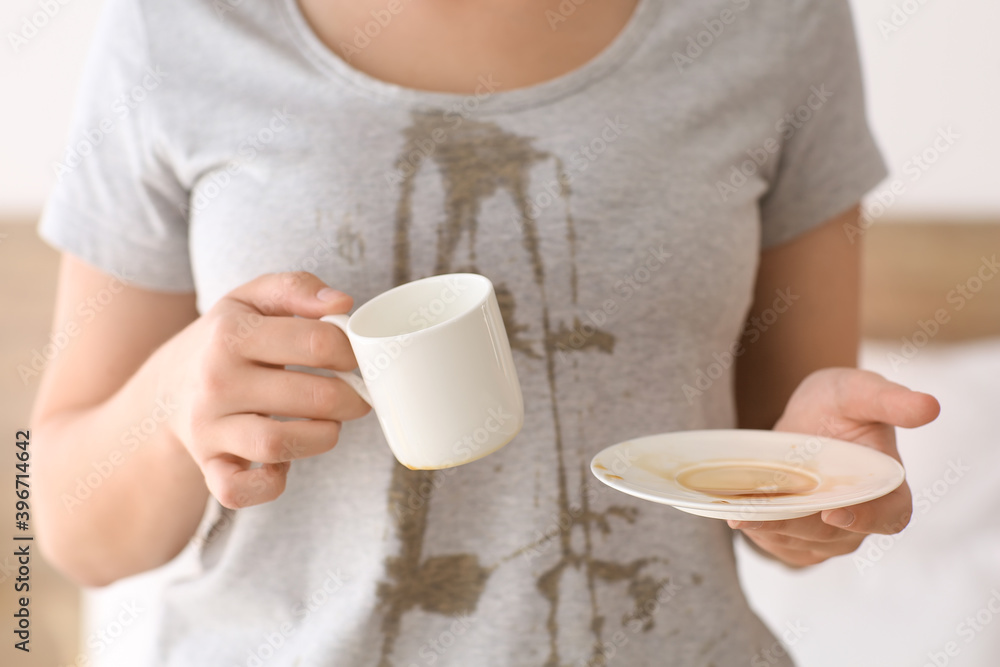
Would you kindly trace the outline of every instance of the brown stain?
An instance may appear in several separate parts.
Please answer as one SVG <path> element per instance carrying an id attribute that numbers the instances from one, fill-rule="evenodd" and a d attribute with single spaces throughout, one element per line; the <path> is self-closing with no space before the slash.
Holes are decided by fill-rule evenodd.
<path id="1" fill-rule="evenodd" d="M 358 232 L 354 230 L 352 225 L 353 217 L 350 213 L 346 213 L 337 233 L 337 244 L 338 254 L 351 265 L 355 264 L 356 262 L 364 259 L 365 249 L 364 237 Z"/>
<path id="2" fill-rule="evenodd" d="M 611 505 L 602 512 L 585 512 L 576 519 L 570 516 L 571 526 L 588 523 L 595 527 L 603 535 L 608 535 L 612 532 L 609 517 L 616 517 L 629 524 L 633 524 L 639 514 L 635 507 Z M 548 535 L 531 542 L 519 548 L 512 553 L 500 559 L 499 564 L 505 563 L 517 557 L 523 556 L 528 553 L 536 551 L 547 543 L 556 538 L 552 535 Z"/>
<path id="3" fill-rule="evenodd" d="M 565 512 L 559 516 L 570 517 L 570 525 L 558 534 L 561 557 L 554 565 L 539 576 L 536 581 L 536 588 L 549 603 L 550 607 L 546 623 L 550 644 L 550 651 L 544 667 L 562 667 L 558 646 L 558 614 L 560 602 L 559 587 L 562 576 L 568 567 L 584 569 L 590 601 L 592 645 L 590 655 L 584 659 L 586 665 L 602 658 L 603 630 L 605 619 L 597 604 L 596 585 L 598 581 L 609 583 L 629 581 L 628 592 L 636 602 L 636 609 L 622 621 L 640 613 L 647 598 L 642 597 L 648 592 L 648 577 L 640 577 L 641 570 L 651 562 L 666 562 L 666 559 L 654 559 L 641 558 L 628 563 L 619 563 L 597 559 L 593 555 L 592 528 L 596 528 L 606 536 L 612 531 L 608 517 L 617 516 L 630 524 L 634 523 L 638 515 L 636 507 L 611 506 L 601 513 L 591 511 L 588 494 L 583 493 L 581 497 L 581 512 Z M 580 552 L 575 551 L 569 542 L 573 528 L 578 526 L 582 529 L 584 537 L 584 549 Z M 583 485 L 587 479 L 585 466 L 580 467 L 580 480 Z M 546 538 L 529 547 L 524 548 L 517 553 L 533 548 L 550 538 Z M 656 589 L 669 580 L 662 580 L 653 584 Z M 566 481 L 562 476 L 561 483 Z"/>
<path id="4" fill-rule="evenodd" d="M 475 240 L 481 203 L 499 189 L 507 190 L 522 213 L 527 211 L 527 182 L 531 165 L 551 156 L 535 150 L 527 139 L 504 133 L 497 125 L 465 119 L 458 127 L 444 112 L 413 113 L 411 126 L 404 131 L 405 144 L 395 167 L 405 174 L 408 155 L 420 156 L 400 185 L 393 237 L 393 285 L 412 281 L 410 234 L 415 176 L 426 159 L 432 159 L 441 171 L 445 194 L 445 222 L 437 229 L 435 275 L 455 271 L 455 258 L 463 233 L 468 236 L 468 271 L 476 272 Z M 379 667 L 388 667 L 404 613 L 415 607 L 448 615 L 473 612 L 492 569 L 483 568 L 473 554 L 459 554 L 423 560 L 422 552 L 433 488 L 433 471 L 412 471 L 397 463 L 393 469 L 388 502 L 400 545 L 398 555 L 385 559 L 387 580 L 379 584 L 377 592 L 383 615 L 383 639 Z M 516 335 L 520 330 L 515 323 L 513 294 L 504 295 L 504 322 Z M 445 133 L 430 156 L 420 151 L 419 143 L 437 131 Z M 408 507 L 406 499 L 415 495 L 425 500 L 416 508 Z M 540 261 L 535 262 L 536 276 L 540 277 Z"/>
<path id="5" fill-rule="evenodd" d="M 338 224 L 335 219 L 337 215 L 332 211 L 321 209 L 315 209 L 313 217 L 315 230 L 319 232 L 336 226 L 336 235 L 334 246 L 338 256 L 351 265 L 364 259 L 365 249 L 364 236 L 353 228 L 353 215 L 349 212 L 345 213 Z"/>
<path id="6" fill-rule="evenodd" d="M 622 477 L 614 474 L 606 474 L 605 477 L 609 479 L 612 479 L 624 481 Z"/>
<path id="7" fill-rule="evenodd" d="M 562 516 L 573 516 L 573 526 L 558 534 L 559 561 L 536 578 L 536 588 L 550 606 L 546 625 L 550 644 L 546 667 L 558 667 L 562 664 L 557 647 L 561 576 L 569 567 L 584 568 L 591 605 L 592 660 L 600 655 L 604 618 L 597 606 L 596 582 L 629 581 L 628 592 L 638 602 L 649 594 L 650 578 L 641 576 L 641 570 L 651 560 L 641 559 L 623 565 L 593 558 L 592 529 L 610 534 L 612 516 L 633 524 L 639 511 L 632 507 L 610 506 L 600 513 L 591 511 L 586 493 L 580 493 L 583 512 L 571 512 L 555 368 L 556 345 L 574 333 L 562 323 L 557 332 L 551 324 L 537 223 L 528 204 L 530 167 L 545 160 L 554 160 L 560 184 L 560 195 L 566 202 L 566 237 L 570 255 L 570 287 L 573 304 L 577 301 L 576 228 L 568 203 L 572 191 L 561 160 L 534 147 L 531 139 L 506 133 L 497 124 L 466 118 L 456 126 L 454 117 L 438 111 L 412 114 L 412 125 L 403 132 L 405 140 L 396 167 L 406 174 L 408 156 L 420 155 L 400 184 L 393 239 L 393 283 L 397 285 L 413 280 L 410 235 L 415 177 L 426 160 L 434 161 L 440 171 L 445 193 L 445 219 L 437 230 L 434 274 L 453 272 L 461 242 L 466 237 L 468 265 L 462 269 L 476 273 L 475 241 L 482 202 L 500 190 L 511 196 L 520 217 L 521 243 L 531 262 L 533 280 L 541 295 L 541 352 L 522 337 L 527 328 L 516 321 L 514 296 L 505 284 L 497 286 L 497 296 L 512 348 L 534 359 L 544 360 L 549 392 L 557 463 L 557 504 Z M 387 580 L 380 583 L 376 592 L 383 615 L 383 640 L 378 667 L 389 667 L 404 613 L 415 607 L 449 616 L 473 613 L 490 574 L 499 566 L 533 546 L 529 544 L 491 567 L 483 567 L 474 554 L 457 554 L 424 559 L 423 549 L 435 472 L 413 471 L 394 463 L 388 502 L 399 544 L 399 553 L 385 560 Z M 615 337 L 598 330 L 574 350 L 596 349 L 611 355 Z M 445 133 L 429 155 L 420 151 L 420 142 L 439 130 Z M 578 525 L 584 532 L 584 548 L 578 553 L 570 544 L 570 532 Z M 425 500 L 413 509 L 405 501 L 415 495 Z M 585 488 L 586 470 L 580 467 L 581 488 Z M 573 329 L 581 327 L 578 317 Z"/>
<path id="8" fill-rule="evenodd" d="M 598 463 L 595 463 L 593 467 L 598 470 L 605 471 L 609 470 L 602 464 Z"/>
<path id="9" fill-rule="evenodd" d="M 421 566 L 419 575 L 425 594 L 414 596 L 422 599 L 421 607 L 426 610 L 450 616 L 469 614 L 474 611 L 491 570 L 481 567 L 477 557 L 467 554 L 452 555 L 428 558 Z"/>
<path id="10" fill-rule="evenodd" d="M 578 317 L 574 317 L 573 328 L 567 328 L 564 323 L 560 323 L 560 329 L 551 336 L 551 346 L 563 352 L 582 350 L 593 348 L 608 354 L 612 354 L 616 338 L 611 334 L 595 328 L 593 333 L 588 334 L 584 332 L 583 325 Z"/>
<path id="11" fill-rule="evenodd" d="M 642 632 L 649 632 L 655 625 L 653 618 L 654 610 L 658 608 L 658 593 L 662 588 L 670 583 L 669 578 L 657 579 L 650 576 L 637 577 L 634 572 L 630 577 L 628 591 L 635 603 L 633 610 L 622 617 L 622 625 L 635 621 L 641 623 Z"/>
<path id="12" fill-rule="evenodd" d="M 821 480 L 816 476 L 791 466 L 749 461 L 707 463 L 686 468 L 672 476 L 678 484 L 690 490 L 712 496 L 726 498 L 770 498 L 807 495 L 813 492 L 820 486 Z"/>
<path id="13" fill-rule="evenodd" d="M 412 471 L 395 462 L 389 493 L 389 510 L 395 520 L 396 534 L 401 545 L 398 555 L 386 558 L 385 568 L 388 581 L 379 582 L 376 592 L 379 606 L 383 614 L 383 641 L 378 667 L 391 667 L 392 663 L 390 659 L 400 628 L 402 617 L 409 610 L 418 607 L 426 611 L 452 616 L 473 613 L 492 568 L 483 568 L 474 554 L 457 554 L 424 558 L 422 552 L 429 508 L 433 490 L 433 471 Z M 407 498 L 424 498 L 417 508 L 407 502 Z"/>
<path id="14" fill-rule="evenodd" d="M 516 305 L 513 294 L 504 283 L 500 283 L 495 286 L 496 296 L 510 345 L 513 350 L 520 351 L 535 359 L 541 358 L 541 354 L 534 349 L 530 341 L 522 338 L 522 333 L 528 329 L 528 325 L 518 324 L 516 318 Z"/>
<path id="15" fill-rule="evenodd" d="M 776 491 L 772 492 L 766 491 L 733 491 L 723 492 L 712 490 L 712 491 L 700 489 L 691 489 L 707 495 L 722 496 L 735 498 L 748 499 L 766 499 L 808 495 L 802 493 L 783 491 Z"/>
<path id="16" fill-rule="evenodd" d="M 570 282 L 572 303 L 577 304 L 578 284 L 576 253 L 576 229 L 569 203 L 572 192 L 569 178 L 565 171 L 564 164 L 561 159 L 556 158 L 557 177 L 560 185 L 560 195 L 567 204 L 566 223 L 567 244 L 570 252 Z"/>

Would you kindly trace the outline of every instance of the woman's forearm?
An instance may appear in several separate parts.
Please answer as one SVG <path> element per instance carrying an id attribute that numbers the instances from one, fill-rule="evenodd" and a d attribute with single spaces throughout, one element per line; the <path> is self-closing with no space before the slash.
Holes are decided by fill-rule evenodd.
<path id="1" fill-rule="evenodd" d="M 85 585 L 98 586 L 162 565 L 179 553 L 196 530 L 209 496 L 200 470 L 166 422 L 178 408 L 172 397 L 163 393 L 158 381 L 167 358 L 162 347 L 148 359 L 120 390 L 99 405 L 49 414 L 33 425 L 34 463 L 32 470 L 40 546 L 46 557 L 69 577 Z"/>

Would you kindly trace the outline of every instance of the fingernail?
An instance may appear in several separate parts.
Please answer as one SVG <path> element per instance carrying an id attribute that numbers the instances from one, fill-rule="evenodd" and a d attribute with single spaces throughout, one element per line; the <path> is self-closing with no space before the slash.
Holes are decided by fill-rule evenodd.
<path id="1" fill-rule="evenodd" d="M 832 525 L 843 528 L 849 527 L 855 521 L 855 516 L 852 511 L 845 509 L 839 509 L 832 512 L 826 517 L 825 522 Z"/>
<path id="2" fill-rule="evenodd" d="M 328 302 L 332 302 L 343 298 L 346 296 L 344 293 L 329 287 L 324 287 L 316 294 L 316 298 L 321 301 Z"/>
<path id="3" fill-rule="evenodd" d="M 746 530 L 754 530 L 759 528 L 762 526 L 762 522 L 744 522 L 733 520 L 729 520 L 728 523 L 731 528 Z"/>

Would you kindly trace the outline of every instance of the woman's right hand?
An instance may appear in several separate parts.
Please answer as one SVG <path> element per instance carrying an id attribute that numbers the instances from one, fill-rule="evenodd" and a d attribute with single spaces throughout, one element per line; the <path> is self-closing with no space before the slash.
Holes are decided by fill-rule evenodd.
<path id="1" fill-rule="evenodd" d="M 291 461 L 327 452 L 336 444 L 342 421 L 359 418 L 371 409 L 348 384 L 339 379 L 284 369 L 285 364 L 348 371 L 358 366 L 347 338 L 340 329 L 316 318 L 350 310 L 352 298 L 330 288 L 309 272 L 266 274 L 233 290 L 167 344 L 168 364 L 161 388 L 178 406 L 167 424 L 203 472 L 208 489 L 221 504 L 232 509 L 272 501 L 283 492 Z M 293 421 L 277 421 L 270 416 L 305 418 Z"/>

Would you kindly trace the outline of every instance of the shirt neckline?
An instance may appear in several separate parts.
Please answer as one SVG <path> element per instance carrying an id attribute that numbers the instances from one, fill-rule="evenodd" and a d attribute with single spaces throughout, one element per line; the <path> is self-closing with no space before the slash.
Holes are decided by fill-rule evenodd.
<path id="1" fill-rule="evenodd" d="M 349 85 L 365 95 L 389 102 L 400 102 L 414 107 L 445 108 L 462 107 L 470 113 L 485 114 L 538 106 L 569 95 L 604 78 L 627 60 L 647 36 L 661 4 L 659 0 L 639 0 L 627 23 L 610 44 L 589 60 L 577 68 L 551 79 L 525 87 L 488 94 L 463 94 L 423 90 L 383 81 L 356 69 L 329 48 L 312 29 L 298 5 L 298 0 L 278 0 L 283 17 L 298 48 L 322 72 Z M 476 101 L 474 108 L 470 109 L 472 100 Z"/>

